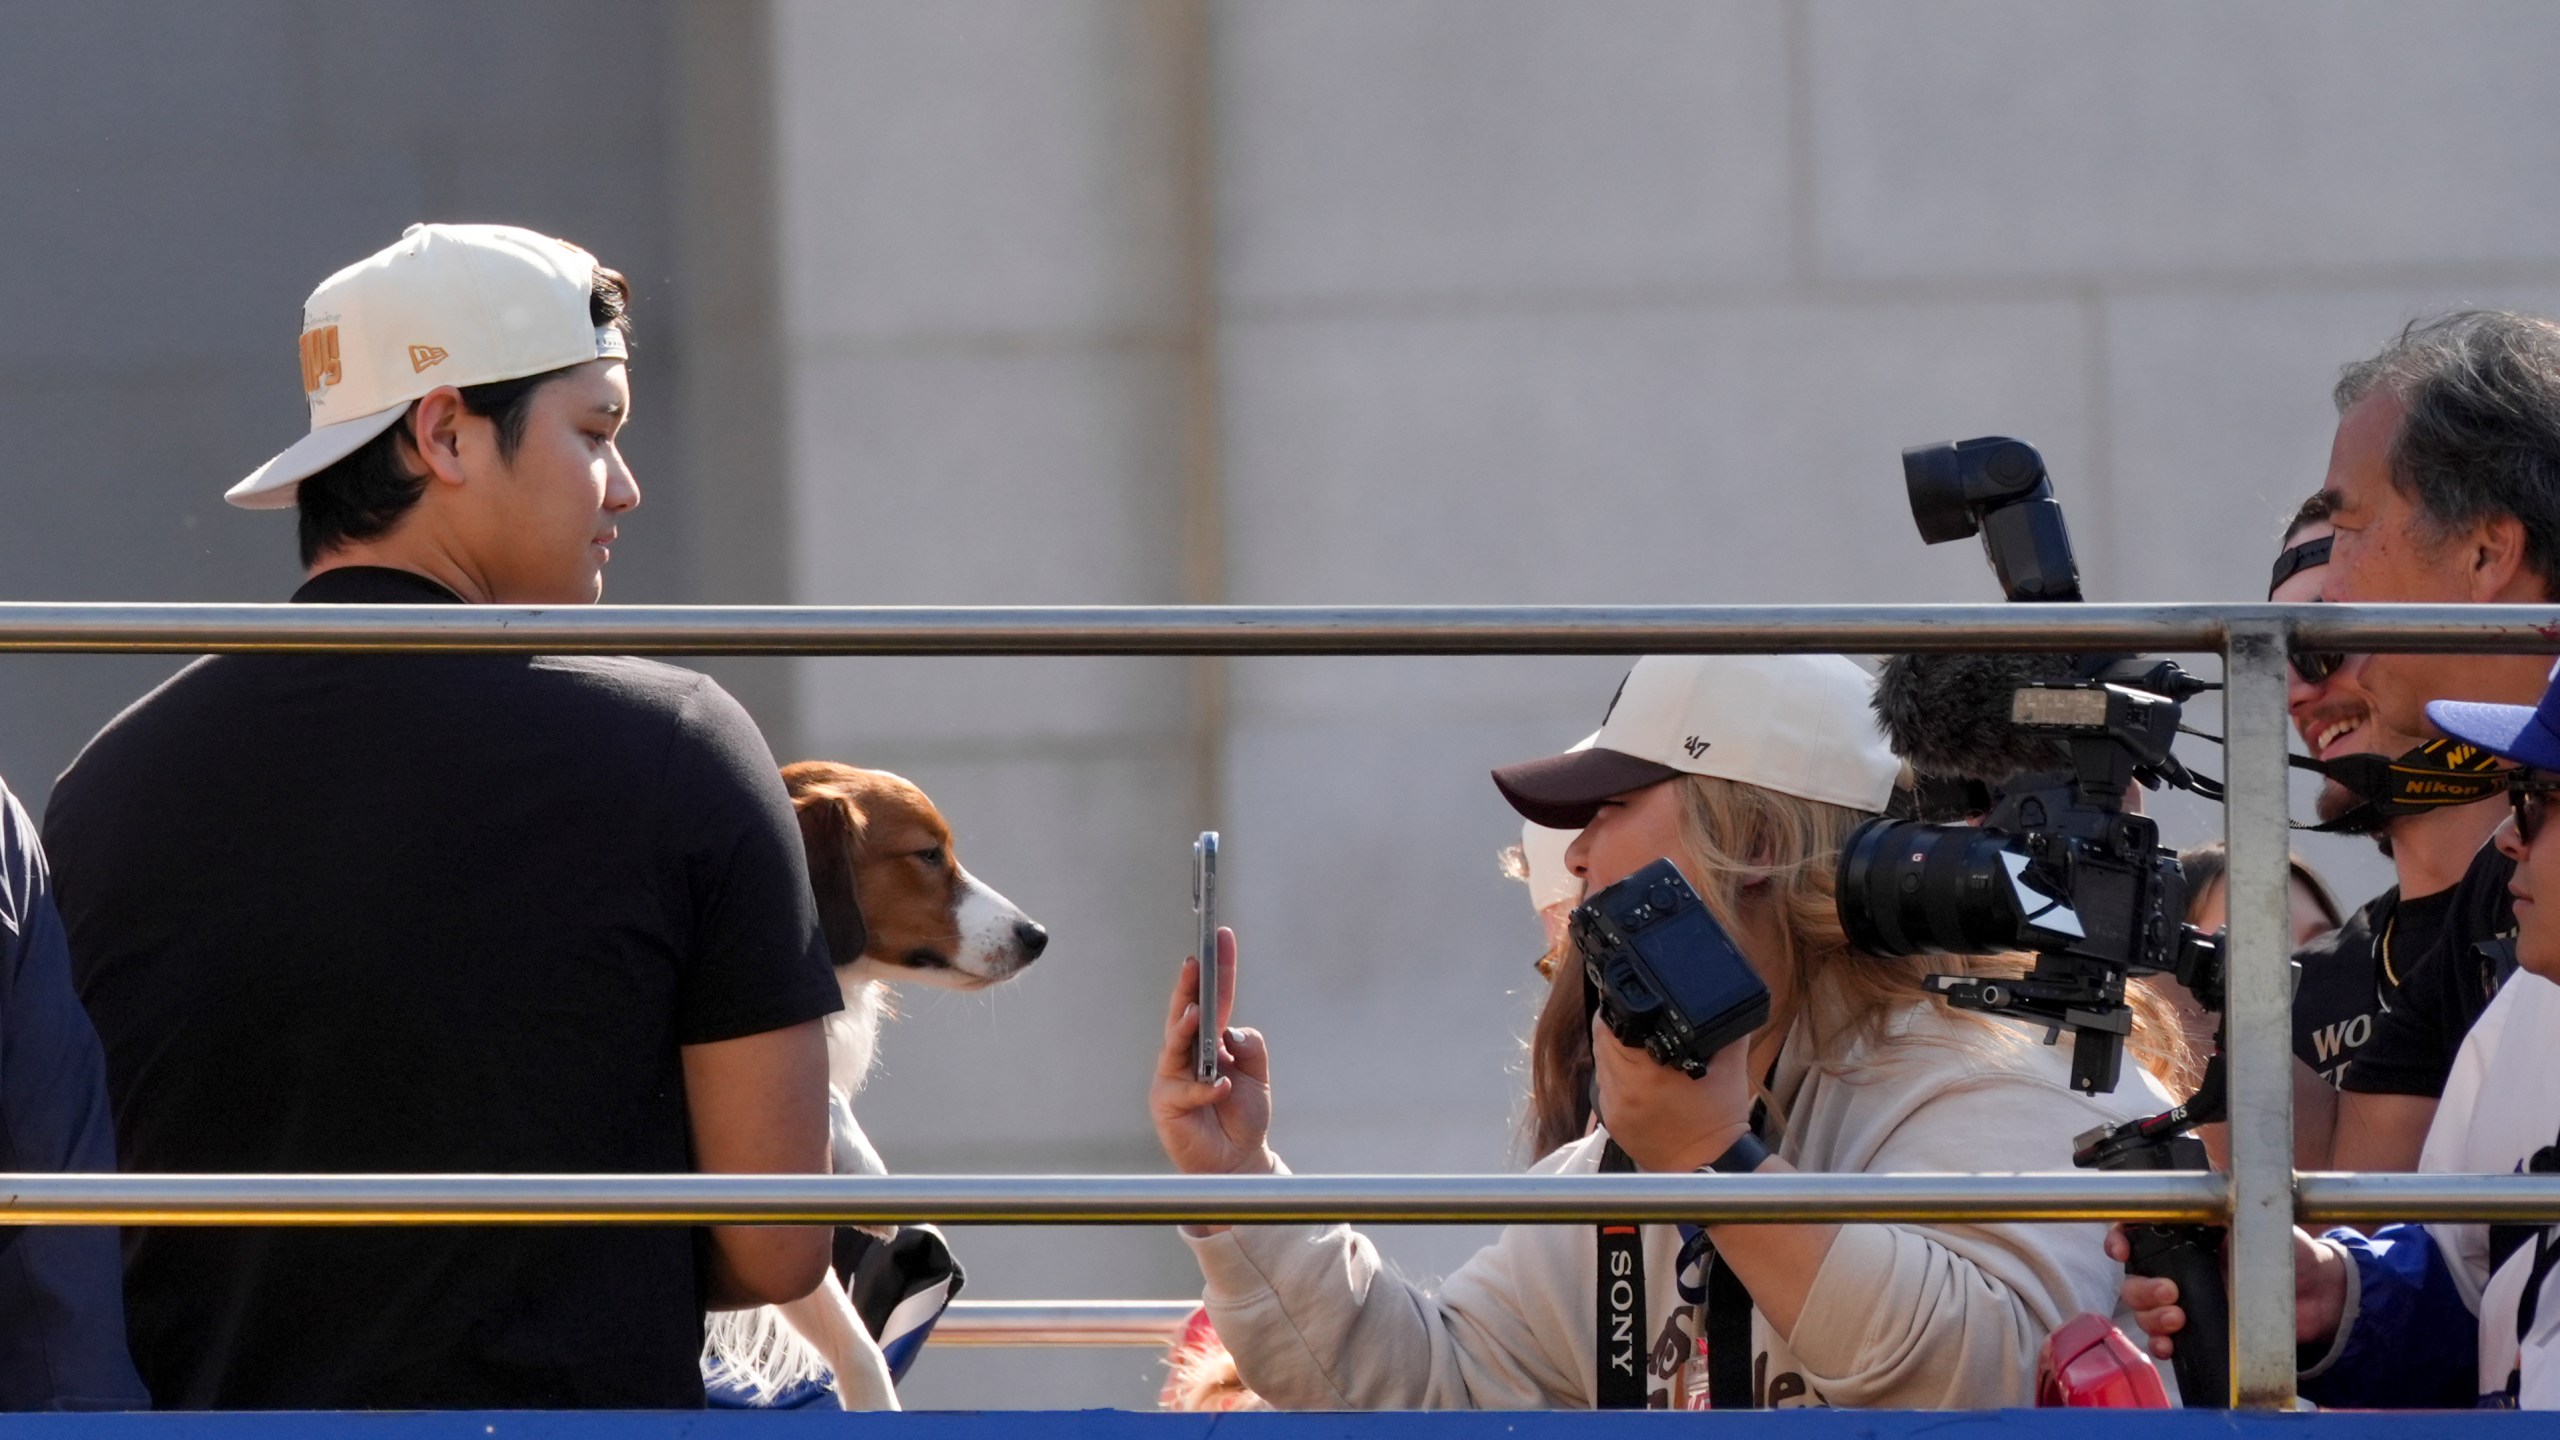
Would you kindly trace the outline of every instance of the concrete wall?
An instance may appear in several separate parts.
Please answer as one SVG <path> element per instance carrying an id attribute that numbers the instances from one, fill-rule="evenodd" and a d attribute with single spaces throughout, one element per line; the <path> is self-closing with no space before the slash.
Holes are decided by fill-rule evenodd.
<path id="1" fill-rule="evenodd" d="M 307 428 L 294 357 L 302 297 L 329 272 L 387 244 L 416 219 L 503 219 L 577 239 L 633 281 L 640 349 L 629 451 L 645 492 L 610 579 L 615 599 L 676 600 L 694 595 L 679 401 L 686 353 L 670 140 L 679 118 L 671 26 L 679 6 L 559 0 L 532 7 L 486 0 L 432 7 L 237 0 L 182 5 L 109 0 L 87 5 L 0 4 L 0 295 L 1 595 L 11 599 L 282 600 L 299 581 L 291 515 L 231 510 L 220 493 Z M 178 661 L 40 657 L 0 660 L 0 773 L 35 805 L 89 734 Z"/>
<path id="2" fill-rule="evenodd" d="M 786 1 L 776 7 L 779 223 L 789 376 L 794 597 L 810 603 L 1176 603 L 1186 598 L 1181 549 L 1188 314 L 1181 111 L 1187 33 L 1179 5 Z M 1051 927 L 1056 946 L 1023 981 L 984 997 L 918 992 L 884 1042 L 885 1065 L 864 1100 L 865 1122 L 898 1169 L 1037 1172 L 1154 1169 L 1162 1164 L 1142 1117 L 1143 1085 L 1170 967 L 1184 953 L 1189 839 L 1208 822 L 1191 667 L 1179 660 L 831 660 L 801 662 L 800 730 L 808 753 L 900 770 L 924 785 L 954 822 L 964 862 Z M 1168 1232 L 985 1230 L 956 1237 L 975 1296 L 1162 1295 L 1197 1283 Z M 966 1351 L 931 1356 L 915 1377 L 911 1404 L 1133 1403 L 1147 1398 L 1152 1354 Z"/>
<path id="3" fill-rule="evenodd" d="M 1183 55 L 1166 43 L 1168 6 L 1106 0 L 980 0 L 931 6 L 786 0 L 779 28 L 784 290 L 813 292 L 791 315 L 797 595 L 807 600 L 1162 600 L 1180 593 L 1179 526 L 1201 478 L 1181 452 L 1184 328 L 1214 331 L 1218 593 L 1237 602 L 1982 600 L 1996 593 L 1973 548 L 1923 549 L 1910 529 L 1894 458 L 1902 445 L 1993 432 L 2033 439 L 2054 466 L 2094 598 L 2254 598 L 2281 515 L 2321 480 L 2333 373 L 2414 316 L 2465 303 L 2560 311 L 2559 98 L 2543 83 L 2560 16 L 2517 5 L 1964 3 L 1443 0 L 1253 0 L 1206 7 L 1212 283 L 1184 308 Z M 1205 816 L 1224 827 L 1249 1018 L 1274 1037 L 1282 1151 L 1303 1170 L 1483 1170 L 1506 1165 L 1536 930 L 1492 856 L 1515 833 L 1484 769 L 1558 748 L 1595 724 L 1620 660 L 1242 660 L 1201 713 L 1172 667 L 1126 662 L 804 664 L 802 727 L 820 750 L 906 766 L 953 809 L 974 865 L 1055 924 L 1052 956 L 1014 989 L 977 1000 L 928 999 L 886 1039 L 887 1068 L 865 1103 L 885 1152 L 902 1168 L 1159 1167 L 1138 1101 L 1164 985 L 1183 948 L 1183 846 Z M 964 1236 L 981 1295 L 1174 1294 L 1195 1280 L 1161 1236 Z M 927 1358 L 912 1388 L 922 1404 L 1137 1403 L 1155 1382 L 1148 1356 L 1033 1360 L 954 1351 Z M 1416 1274 L 1462 1261 L 1476 1233 L 1385 1231 L 1380 1240 Z M 2367 850 L 2306 845 L 2358 897 L 2384 882 Z M 2168 806 L 2182 841 L 2210 834 L 2209 812 Z M 1188 760 L 1216 757 L 1214 795 L 1185 783 Z"/>
<path id="4" fill-rule="evenodd" d="M 2535 6 L 2283 0 L 2246 8 L 1981 0 L 1882 6 L 1818 0 L 800 0 L 317 5 L 309 0 L 0 4 L 0 597 L 246 600 L 292 588 L 290 521 L 227 510 L 219 491 L 301 430 L 291 350 L 299 299 L 325 273 L 426 217 L 510 219 L 578 238 L 635 280 L 642 338 L 632 453 L 649 498 L 618 548 L 613 598 L 898 602 L 1937 600 L 1991 595 L 1976 553 L 1918 546 L 1893 460 L 1903 444 L 1998 431 L 2034 439 L 2053 463 L 2098 598 L 2254 596 L 2277 519 L 2322 472 L 2331 375 L 2412 316 L 2471 302 L 2560 312 L 2560 100 L 2544 81 L 2560 17 Z M 1184 853 L 1204 824 L 1227 834 L 1229 914 L 1247 939 L 1246 1016 L 1274 1036 L 1284 1153 L 1306 1170 L 1505 1167 L 1537 932 L 1492 855 L 1515 832 L 1482 771 L 1562 745 L 1593 725 L 1621 661 L 921 661 L 723 665 L 782 750 L 904 768 L 943 800 L 971 864 L 1055 928 L 1053 953 L 1012 988 L 911 998 L 865 1112 L 891 1163 L 908 1170 L 1158 1169 L 1140 1103 L 1165 985 L 1185 943 Z M 957 1237 L 979 1296 L 1175 1295 L 1197 1277 L 1163 1231 L 973 1232 Z M 174 661 L 46 657 L 0 662 L 0 771 L 35 802 L 83 738 Z M 926 1358 L 910 1399 L 940 1405 L 1144 1403 L 1158 1376 L 1149 1354 L 946 1351 Z M 1414 1274 L 1462 1261 L 1478 1232 L 1383 1232 Z M 2369 856 L 2317 851 L 2357 895 L 2380 884 Z"/>

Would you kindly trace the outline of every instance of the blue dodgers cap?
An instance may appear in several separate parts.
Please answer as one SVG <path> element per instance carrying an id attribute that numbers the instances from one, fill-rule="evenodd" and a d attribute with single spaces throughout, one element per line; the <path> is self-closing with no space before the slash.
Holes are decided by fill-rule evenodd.
<path id="1" fill-rule="evenodd" d="M 2560 682 L 2555 682 L 2535 707 L 2443 700 L 2429 702 L 2426 708 L 2429 719 L 2450 738 L 2477 745 L 2505 760 L 2545 770 L 2560 771 Z"/>

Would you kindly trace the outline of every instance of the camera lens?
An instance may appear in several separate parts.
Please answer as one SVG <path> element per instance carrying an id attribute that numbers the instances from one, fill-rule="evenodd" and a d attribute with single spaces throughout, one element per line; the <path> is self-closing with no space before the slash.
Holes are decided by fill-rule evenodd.
<path id="1" fill-rule="evenodd" d="M 1866 952 L 1887 957 L 1926 953 L 1986 954 L 2020 947 L 2023 924 L 2004 858 L 2007 836 L 1976 827 L 1875 820 L 1854 830 L 1844 847 L 1836 891 L 1836 907 L 1850 943 Z"/>

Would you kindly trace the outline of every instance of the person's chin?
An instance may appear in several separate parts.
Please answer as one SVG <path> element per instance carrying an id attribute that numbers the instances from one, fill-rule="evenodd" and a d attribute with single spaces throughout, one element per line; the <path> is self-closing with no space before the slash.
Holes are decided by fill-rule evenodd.
<path id="1" fill-rule="evenodd" d="M 2517 950 L 2517 960 L 2519 968 L 2552 983 L 2560 983 L 2560 944 L 2533 945 L 2520 935 Z"/>
<path id="2" fill-rule="evenodd" d="M 2335 780 L 2325 780 L 2314 800 L 2314 814 L 2321 824 L 2332 823 L 2356 807 L 2361 799 Z"/>

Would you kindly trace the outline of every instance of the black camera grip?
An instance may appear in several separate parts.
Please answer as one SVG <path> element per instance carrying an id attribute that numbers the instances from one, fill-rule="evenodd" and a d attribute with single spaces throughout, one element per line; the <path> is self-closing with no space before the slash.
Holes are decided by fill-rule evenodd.
<path id="1" fill-rule="evenodd" d="M 2223 1254 L 2224 1231 L 2220 1227 L 2130 1224 L 2125 1227 L 2131 1257 L 2126 1267 L 2129 1274 L 2174 1281 L 2186 1323 L 2174 1337 L 2173 1367 L 2186 1409 L 2224 1409 L 2229 1407 L 2229 1320 Z"/>

